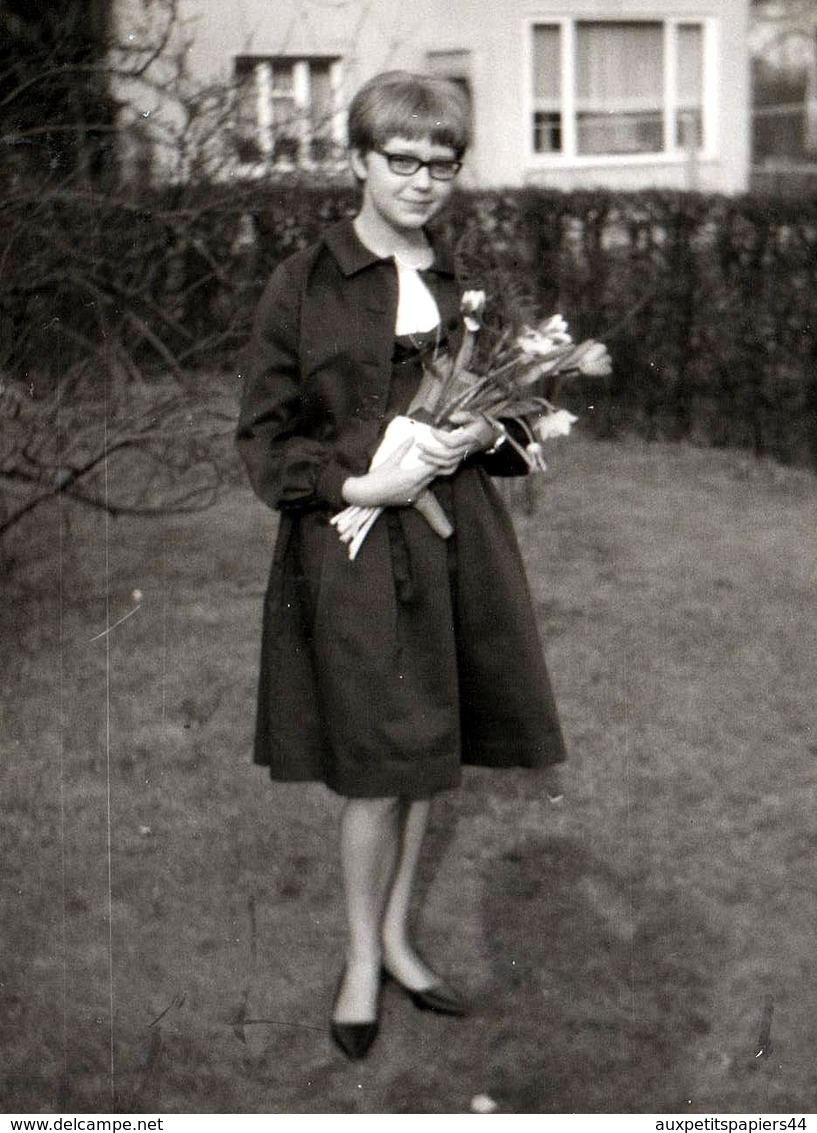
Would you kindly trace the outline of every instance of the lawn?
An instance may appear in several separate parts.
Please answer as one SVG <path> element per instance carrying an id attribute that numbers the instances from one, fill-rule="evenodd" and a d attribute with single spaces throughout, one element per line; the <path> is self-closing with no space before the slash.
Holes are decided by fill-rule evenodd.
<path id="1" fill-rule="evenodd" d="M 452 1021 L 419 1013 L 391 987 L 384 994 L 382 1035 L 365 1063 L 348 1065 L 328 1041 L 327 1018 L 344 948 L 335 830 L 339 801 L 319 786 L 272 785 L 250 759 L 261 603 L 276 520 L 243 487 L 201 515 L 119 520 L 55 503 L 39 510 L 6 541 L 0 626 L 3 644 L 0 1019 L 3 1112 L 461 1113 L 483 1092 L 505 1113 L 812 1112 L 817 1108 L 817 871 L 815 687 L 817 683 L 817 479 L 736 453 L 657 444 L 594 442 L 581 436 L 555 444 L 532 511 L 513 504 L 570 752 L 564 804 L 552 806 L 535 774 L 470 770 L 461 789 L 437 799 L 423 867 L 417 931 L 424 951 L 475 1003 L 470 1019 Z"/>

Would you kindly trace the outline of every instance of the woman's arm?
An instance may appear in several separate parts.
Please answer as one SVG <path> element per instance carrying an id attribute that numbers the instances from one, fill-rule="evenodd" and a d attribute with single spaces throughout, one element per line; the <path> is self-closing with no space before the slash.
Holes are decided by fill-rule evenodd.
<path id="1" fill-rule="evenodd" d="M 530 472 L 530 466 L 513 444 L 500 441 L 497 445 L 480 454 L 480 462 L 488 474 L 493 477 L 512 477 L 526 475 Z M 502 422 L 507 433 L 524 449 L 527 445 L 530 439 L 524 427 L 515 420 L 511 419 Z"/>
<path id="2" fill-rule="evenodd" d="M 422 465 L 403 468 L 400 462 L 412 446 L 413 441 L 409 439 L 377 467 L 363 475 L 348 478 L 343 484 L 342 491 L 344 501 L 352 506 L 370 507 L 411 506 L 440 472 L 436 466 L 424 459 Z"/>
<path id="3" fill-rule="evenodd" d="M 263 294 L 257 310 L 250 342 L 242 357 L 243 392 L 236 437 L 238 448 L 256 494 L 273 509 L 323 506 L 342 507 L 344 503 L 341 488 L 350 471 L 339 462 L 336 446 L 307 434 L 308 414 L 301 383 L 299 340 L 300 332 L 300 285 L 298 268 L 290 261 L 276 268 Z"/>
<path id="4" fill-rule="evenodd" d="M 530 466 L 517 449 L 517 445 L 524 449 L 529 442 L 530 438 L 523 425 L 513 419 L 500 421 L 504 431 L 499 433 L 487 422 L 482 418 L 472 418 L 468 426 L 474 430 L 474 439 L 476 443 L 472 445 L 470 436 L 460 429 L 449 435 L 454 438 L 461 433 L 465 441 L 462 460 L 478 460 L 489 476 L 508 477 L 529 474 Z M 505 434 L 512 438 L 517 444 L 506 443 Z"/>
<path id="5" fill-rule="evenodd" d="M 498 439 L 496 430 L 481 417 L 467 419 L 460 425 L 452 430 L 435 430 L 431 440 L 419 443 L 418 447 L 425 460 L 435 468 L 437 475 L 451 475 L 466 458 L 484 452 L 493 446 Z"/>

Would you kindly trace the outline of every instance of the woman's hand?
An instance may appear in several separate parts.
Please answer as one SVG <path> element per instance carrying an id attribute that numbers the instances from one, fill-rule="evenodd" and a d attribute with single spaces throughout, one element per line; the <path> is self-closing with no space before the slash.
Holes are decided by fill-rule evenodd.
<path id="1" fill-rule="evenodd" d="M 407 440 L 380 464 L 362 476 L 350 477 L 342 484 L 342 497 L 348 505 L 367 507 L 412 506 L 419 496 L 439 474 L 437 467 L 423 457 L 414 467 L 401 467 L 401 461 L 413 444 L 413 440 Z"/>
<path id="2" fill-rule="evenodd" d="M 465 458 L 477 452 L 486 450 L 494 444 L 497 438 L 496 430 L 483 418 L 463 415 L 464 419 L 462 424 L 450 431 L 435 429 L 431 438 L 417 443 L 418 450 L 422 456 L 434 469 L 435 475 L 447 476 L 453 474 Z"/>

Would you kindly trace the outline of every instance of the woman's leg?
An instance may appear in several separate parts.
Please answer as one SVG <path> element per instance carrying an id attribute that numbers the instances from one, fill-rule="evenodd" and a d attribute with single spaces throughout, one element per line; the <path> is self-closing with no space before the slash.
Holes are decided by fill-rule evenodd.
<path id="1" fill-rule="evenodd" d="M 401 835 L 396 865 L 382 922 L 381 936 L 383 947 L 383 963 L 389 973 L 405 986 L 413 990 L 426 989 L 438 982 L 438 978 L 420 959 L 409 940 L 409 926 L 411 898 L 430 808 L 430 800 L 405 800 L 402 805 Z"/>
<path id="2" fill-rule="evenodd" d="M 358 1023 L 372 1020 L 376 1017 L 381 965 L 381 926 L 399 851 L 403 805 L 398 798 L 353 798 L 346 801 L 341 818 L 341 864 L 348 925 L 348 947 L 345 971 L 333 1012 L 333 1019 L 340 1023 Z"/>

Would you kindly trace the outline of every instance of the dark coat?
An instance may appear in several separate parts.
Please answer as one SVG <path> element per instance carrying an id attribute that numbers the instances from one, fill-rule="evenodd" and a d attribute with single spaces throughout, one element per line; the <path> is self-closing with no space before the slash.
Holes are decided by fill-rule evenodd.
<path id="1" fill-rule="evenodd" d="M 244 389 L 237 440 L 255 492 L 282 516 L 265 600 L 255 756 L 279 780 L 321 780 L 343 795 L 421 797 L 458 782 L 461 762 L 503 766 L 543 766 L 564 759 L 564 750 L 520 555 L 510 522 L 488 474 L 520 470 L 510 455 L 480 456 L 433 489 L 456 526 L 452 540 L 440 540 L 413 509 L 386 509 L 353 562 L 327 520 L 344 505 L 341 490 L 345 478 L 365 472 L 388 420 L 398 411 L 390 400 L 398 287 L 394 263 L 379 259 L 359 242 L 350 221 L 332 227 L 315 247 L 291 257 L 274 272 L 259 305 L 252 338 L 243 363 Z M 459 295 L 449 255 L 439 248 L 427 279 L 435 293 L 444 325 L 455 334 L 459 323 Z"/>

